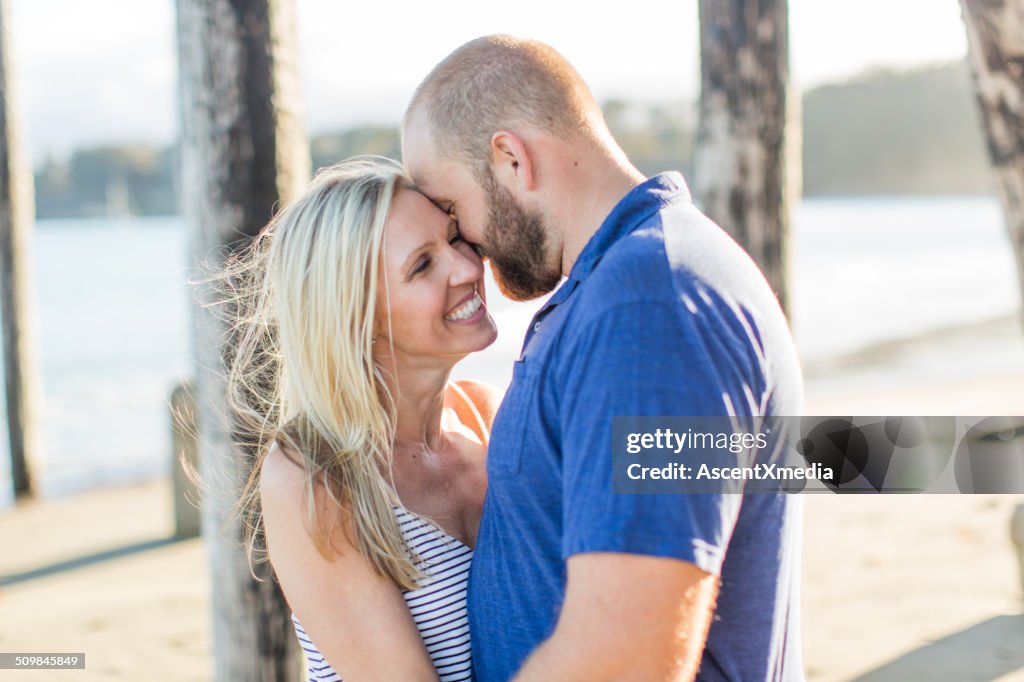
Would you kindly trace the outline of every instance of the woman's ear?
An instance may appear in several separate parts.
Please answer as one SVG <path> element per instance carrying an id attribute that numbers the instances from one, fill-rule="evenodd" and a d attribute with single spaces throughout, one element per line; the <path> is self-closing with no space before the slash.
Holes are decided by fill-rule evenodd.
<path id="1" fill-rule="evenodd" d="M 491 159 L 495 177 L 506 187 L 515 187 L 525 192 L 533 191 L 536 187 L 536 180 L 534 172 L 534 161 L 526 144 L 523 139 L 514 133 L 506 130 L 499 130 L 492 135 L 491 142 Z"/>

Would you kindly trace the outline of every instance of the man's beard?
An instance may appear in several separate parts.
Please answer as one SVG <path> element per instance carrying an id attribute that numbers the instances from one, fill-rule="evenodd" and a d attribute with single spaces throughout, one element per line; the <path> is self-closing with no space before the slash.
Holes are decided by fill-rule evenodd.
<path id="1" fill-rule="evenodd" d="M 534 299 L 553 291 L 561 279 L 560 268 L 549 269 L 547 262 L 547 234 L 542 216 L 536 211 L 528 211 L 519 206 L 511 192 L 499 185 L 491 172 L 487 168 L 482 184 L 489 206 L 488 219 L 484 229 L 485 255 L 490 259 L 495 282 L 504 295 L 519 302 Z"/>

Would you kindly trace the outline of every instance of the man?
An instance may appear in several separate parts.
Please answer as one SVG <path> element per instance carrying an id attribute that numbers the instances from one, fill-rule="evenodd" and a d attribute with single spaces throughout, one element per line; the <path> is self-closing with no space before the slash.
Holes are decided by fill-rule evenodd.
<path id="1" fill-rule="evenodd" d="M 498 285 L 512 298 L 526 300 L 557 290 L 534 319 L 491 434 L 488 458 L 489 486 L 470 580 L 469 607 L 477 680 L 554 680 L 801 679 L 798 582 L 799 499 L 776 495 L 614 495 L 610 446 L 613 415 L 797 415 L 802 405 L 801 377 L 786 322 L 768 285 L 744 251 L 693 206 L 681 175 L 672 172 L 645 180 L 614 141 L 587 86 L 563 57 L 547 45 L 506 36 L 489 36 L 461 46 L 430 72 L 413 97 L 403 127 L 403 158 L 418 188 L 458 219 L 460 232 L 490 259 Z"/>

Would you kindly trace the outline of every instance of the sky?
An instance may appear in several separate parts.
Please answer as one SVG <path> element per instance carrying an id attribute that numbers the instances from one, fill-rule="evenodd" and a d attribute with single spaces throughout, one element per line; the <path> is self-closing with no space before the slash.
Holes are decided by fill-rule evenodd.
<path id="1" fill-rule="evenodd" d="M 552 44 L 576 66 L 600 101 L 613 97 L 644 101 L 693 99 L 699 89 L 697 0 L 652 0 L 636 4 L 617 3 L 607 11 L 578 0 L 522 0 L 500 7 L 474 0 L 433 0 L 427 3 L 347 2 L 340 0 L 295 0 L 300 68 L 308 129 L 313 133 L 340 129 L 356 124 L 397 122 L 412 91 L 430 68 L 458 45 L 483 34 L 503 32 L 533 37 Z M 61 158 L 77 146 L 113 143 L 169 144 L 177 134 L 175 19 L 174 0 L 8 0 L 12 10 L 8 31 L 12 44 L 19 112 L 31 157 L 37 163 L 49 156 Z M 871 67 L 911 68 L 958 59 L 967 52 L 958 0 L 790 0 L 791 66 L 795 83 L 802 89 L 849 77 Z"/>

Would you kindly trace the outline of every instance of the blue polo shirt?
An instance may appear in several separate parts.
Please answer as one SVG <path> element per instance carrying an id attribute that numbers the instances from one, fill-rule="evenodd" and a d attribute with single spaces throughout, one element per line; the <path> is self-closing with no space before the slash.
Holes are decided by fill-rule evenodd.
<path id="1" fill-rule="evenodd" d="M 476 678 L 481 682 L 510 680 L 533 650 L 553 633 L 566 588 L 566 559 L 582 552 L 619 552 L 664 557 L 690 562 L 720 578 L 719 596 L 698 679 L 717 680 L 802 680 L 798 593 L 800 506 L 799 496 L 771 494 L 613 494 L 611 438 L 612 416 L 737 415 L 798 415 L 802 407 L 802 381 L 787 323 L 767 283 L 749 257 L 727 234 L 695 208 L 679 173 L 664 173 L 648 180 L 625 195 L 585 246 L 567 279 L 534 318 L 508 391 L 493 424 L 487 465 L 489 484 L 471 572 L 468 601 Z"/>

